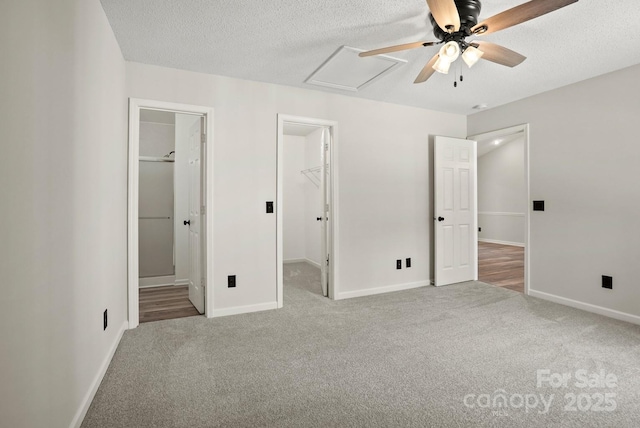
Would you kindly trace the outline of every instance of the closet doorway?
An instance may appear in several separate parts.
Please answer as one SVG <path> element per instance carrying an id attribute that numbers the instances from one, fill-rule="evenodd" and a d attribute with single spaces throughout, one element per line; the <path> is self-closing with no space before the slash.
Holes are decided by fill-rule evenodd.
<path id="1" fill-rule="evenodd" d="M 129 313 L 130 329 L 139 323 L 208 314 L 206 296 L 207 260 L 209 220 L 206 211 L 211 182 L 207 183 L 209 159 L 206 148 L 210 114 L 195 109 L 190 110 L 131 99 L 129 179 Z"/>
<path id="2" fill-rule="evenodd" d="M 335 239 L 337 224 L 335 197 L 337 185 L 335 170 L 336 155 L 334 150 L 337 122 L 316 119 L 278 115 L 278 153 L 277 184 L 277 299 L 279 308 L 284 307 L 285 284 L 292 302 L 324 297 L 335 298 L 336 292 L 335 276 L 336 266 L 336 252 Z"/>

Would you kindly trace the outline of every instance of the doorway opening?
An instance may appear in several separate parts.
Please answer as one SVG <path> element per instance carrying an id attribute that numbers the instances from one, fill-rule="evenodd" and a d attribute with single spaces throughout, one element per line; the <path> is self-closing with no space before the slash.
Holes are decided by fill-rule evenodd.
<path id="1" fill-rule="evenodd" d="M 478 280 L 493 285 L 529 294 L 528 267 L 529 243 L 529 165 L 528 161 L 529 145 L 528 125 L 522 125 L 468 137 L 478 142 L 477 180 L 478 190 Z"/>
<path id="2" fill-rule="evenodd" d="M 278 115 L 277 216 L 277 284 L 276 288 L 278 307 L 283 307 L 285 293 L 289 302 L 301 301 L 314 297 L 321 298 L 325 297 L 334 298 L 336 290 L 335 283 L 335 253 L 336 209 L 334 199 L 336 184 L 334 144 L 337 124 L 330 121 L 308 118 Z"/>
<path id="3" fill-rule="evenodd" d="M 135 328 L 139 323 L 206 314 L 211 315 L 211 293 L 206 293 L 208 280 L 212 275 L 211 264 L 212 176 L 211 172 L 212 154 L 210 150 L 213 112 L 209 108 L 135 99 L 131 99 L 129 130 L 129 223 L 128 249 L 129 255 L 128 287 L 129 305 L 129 328 Z"/>

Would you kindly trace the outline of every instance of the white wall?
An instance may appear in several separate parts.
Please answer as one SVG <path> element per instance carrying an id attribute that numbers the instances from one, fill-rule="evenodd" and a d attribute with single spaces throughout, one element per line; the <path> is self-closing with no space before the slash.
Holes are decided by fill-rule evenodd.
<path id="1" fill-rule="evenodd" d="M 127 96 L 209 106 L 215 108 L 214 155 L 215 204 L 214 225 L 214 310 L 276 302 L 276 215 L 265 213 L 265 201 L 276 201 L 276 116 L 280 113 L 339 121 L 339 132 L 336 148 L 338 157 L 340 234 L 338 238 L 340 266 L 337 272 L 340 291 L 348 293 L 400 284 L 426 284 L 429 279 L 431 206 L 429 159 L 430 142 L 433 135 L 466 136 L 466 117 L 309 90 L 248 81 L 127 62 Z M 396 271 L 395 259 L 412 256 L 414 268 Z M 226 288 L 227 275 L 237 274 L 237 288 Z"/>
<path id="2" fill-rule="evenodd" d="M 301 260 L 306 258 L 305 205 L 305 191 L 307 184 L 314 186 L 301 172 L 305 167 L 305 137 L 284 135 L 283 172 L 283 261 Z"/>
<path id="3" fill-rule="evenodd" d="M 635 66 L 469 116 L 468 126 L 470 135 L 530 122 L 530 168 L 532 200 L 546 200 L 546 212 L 531 212 L 531 288 L 536 291 L 633 315 L 636 322 L 640 321 L 640 290 L 638 286 L 640 251 L 640 224 L 637 219 L 640 208 L 640 171 L 638 164 L 640 145 L 637 141 L 637 125 L 640 114 L 640 100 L 637 95 L 640 66 Z M 601 275 L 613 275 L 613 290 L 601 289 Z"/>
<path id="4" fill-rule="evenodd" d="M 322 217 L 322 212 L 321 193 L 320 189 L 307 180 L 304 195 L 305 219 L 305 258 L 319 266 L 322 260 L 321 251 L 321 222 L 317 221 L 317 217 Z M 307 135 L 304 142 L 305 150 L 305 169 L 313 168 L 321 166 L 321 155 L 323 132 L 323 128 L 319 128 L 308 135 Z"/>
<path id="5" fill-rule="evenodd" d="M 106 366 L 126 320 L 127 242 L 127 162 L 125 64 L 99 1 L 73 0 L 0 1 L 0 52 L 2 75 L 0 82 L 0 140 L 3 146 L 0 161 L 0 268 L 3 290 L 0 294 L 0 424 L 4 427 L 69 427 L 76 416 L 82 416 L 82 407 Z M 107 307 L 110 326 L 103 332 L 102 315 Z"/>
<path id="6" fill-rule="evenodd" d="M 140 130 L 139 139 L 140 137 L 139 155 L 143 156 L 162 157 L 175 150 L 175 125 L 162 123 L 140 121 Z"/>
<path id="7" fill-rule="evenodd" d="M 483 229 L 479 233 L 479 240 L 524 245 L 525 239 L 525 214 L 527 207 L 524 162 L 524 140 L 522 137 L 505 144 L 478 158 L 478 226 Z"/>
<path id="8" fill-rule="evenodd" d="M 175 223 L 174 229 L 175 259 L 175 280 L 177 284 L 187 284 L 189 276 L 189 227 L 184 225 L 184 221 L 189 219 L 189 172 L 188 168 L 189 148 L 189 132 L 191 127 L 195 122 L 201 119 L 197 116 L 181 114 L 175 114 L 175 152 L 174 175 L 175 203 L 174 207 Z"/>
<path id="9" fill-rule="evenodd" d="M 139 276 L 142 278 L 174 276 L 174 163 L 140 161 L 139 168 Z M 175 125 L 169 124 L 140 121 L 140 156 L 163 157 L 175 149 Z"/>

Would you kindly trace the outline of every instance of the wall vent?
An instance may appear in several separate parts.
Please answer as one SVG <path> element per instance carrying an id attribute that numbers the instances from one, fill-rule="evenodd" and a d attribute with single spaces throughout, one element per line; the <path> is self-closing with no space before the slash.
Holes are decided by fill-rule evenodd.
<path id="1" fill-rule="evenodd" d="M 406 60 L 384 55 L 380 55 L 362 58 L 357 55 L 364 50 L 346 46 L 342 46 L 323 63 L 305 82 L 307 84 L 354 92 L 358 91 L 369 85 L 383 76 L 391 72 L 399 66 L 406 63 Z"/>

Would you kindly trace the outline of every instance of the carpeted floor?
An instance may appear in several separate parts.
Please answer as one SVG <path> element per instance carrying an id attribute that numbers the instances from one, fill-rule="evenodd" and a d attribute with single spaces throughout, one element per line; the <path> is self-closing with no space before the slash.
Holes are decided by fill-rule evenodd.
<path id="1" fill-rule="evenodd" d="M 213 319 L 194 317 L 149 323 L 126 332 L 84 421 L 82 427 L 431 427 L 636 427 L 640 425 L 640 327 L 533 298 L 511 291 L 477 282 L 425 288 L 334 302 L 320 296 L 318 271 L 305 265 L 286 265 L 285 307 L 279 310 Z M 605 373 L 609 383 L 579 388 L 581 369 L 590 375 Z M 546 378 L 555 381 L 564 373 L 570 376 L 565 385 L 552 388 Z M 537 386 L 537 370 L 544 379 Z"/>

